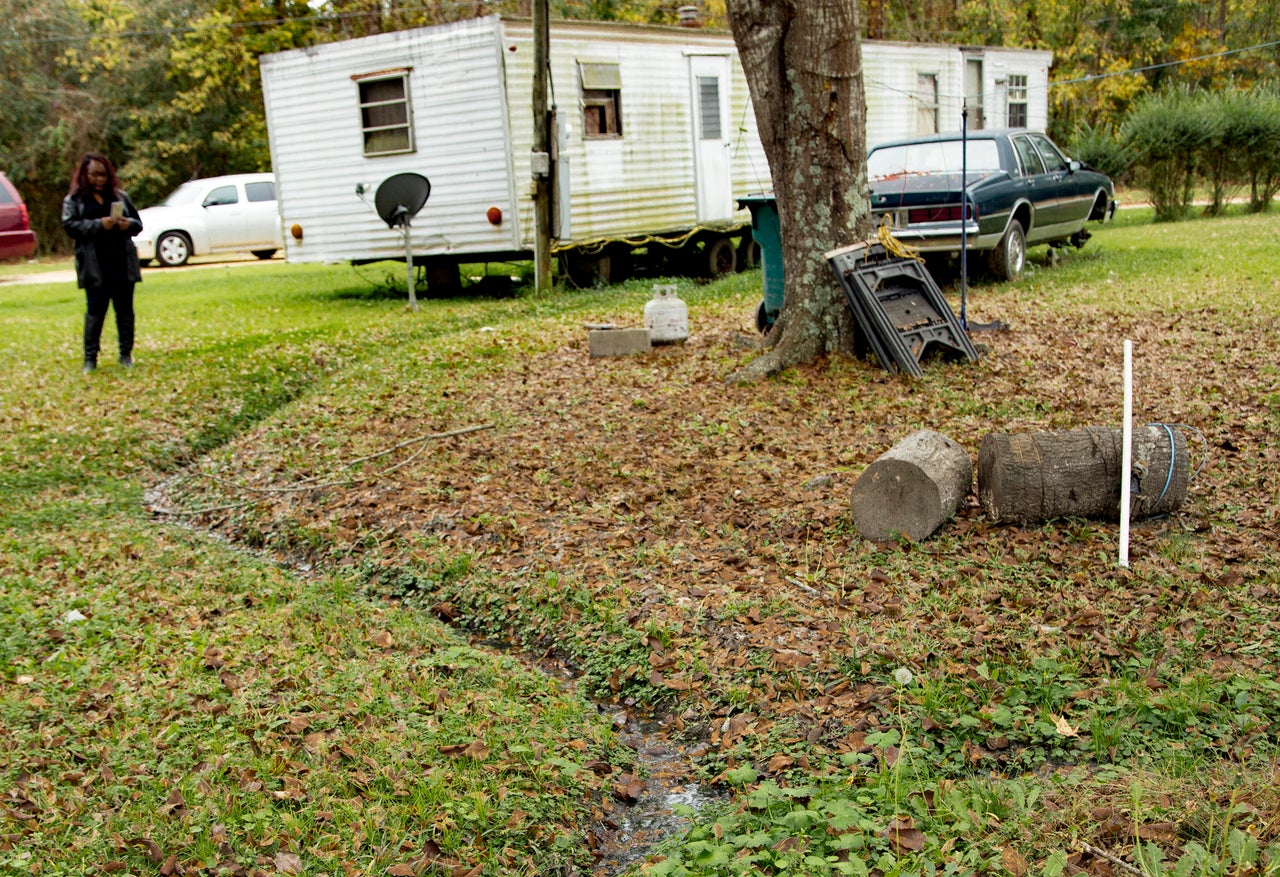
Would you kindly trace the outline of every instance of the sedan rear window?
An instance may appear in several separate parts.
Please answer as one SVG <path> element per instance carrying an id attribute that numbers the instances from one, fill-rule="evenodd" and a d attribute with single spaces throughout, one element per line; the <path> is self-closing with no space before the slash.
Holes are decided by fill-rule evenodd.
<path id="1" fill-rule="evenodd" d="M 963 153 L 961 140 L 942 141 L 909 144 L 877 148 L 870 153 L 867 161 L 868 177 L 870 181 L 890 179 L 901 176 L 943 173 L 959 173 L 962 169 L 962 158 L 967 157 L 967 171 L 975 174 L 1001 170 L 997 142 L 990 140 L 969 140 Z"/>

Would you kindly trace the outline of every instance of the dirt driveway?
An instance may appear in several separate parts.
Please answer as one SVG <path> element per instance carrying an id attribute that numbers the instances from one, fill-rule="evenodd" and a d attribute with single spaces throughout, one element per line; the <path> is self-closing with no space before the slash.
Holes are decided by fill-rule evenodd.
<path id="1" fill-rule="evenodd" d="M 265 260 L 260 260 L 248 255 L 243 256 L 232 254 L 215 256 L 197 257 L 187 264 L 178 268 L 166 268 L 155 265 L 142 267 L 144 279 L 152 274 L 194 270 L 216 267 L 237 267 L 276 263 L 284 261 L 282 257 Z M 0 286 L 39 283 L 75 283 L 75 274 L 70 259 L 65 261 L 66 268 L 39 271 L 23 274 L 0 274 Z"/>

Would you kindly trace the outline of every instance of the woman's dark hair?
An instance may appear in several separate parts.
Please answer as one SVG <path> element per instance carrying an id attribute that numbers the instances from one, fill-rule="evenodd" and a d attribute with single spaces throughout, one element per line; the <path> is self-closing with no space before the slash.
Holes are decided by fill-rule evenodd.
<path id="1" fill-rule="evenodd" d="M 100 162 L 106 170 L 108 177 L 108 192 L 114 193 L 120 190 L 120 183 L 115 169 L 110 160 L 100 153 L 90 151 L 83 154 L 77 169 L 72 178 L 69 195 L 74 196 L 83 191 L 89 191 L 91 187 L 87 176 L 89 164 L 94 161 Z"/>

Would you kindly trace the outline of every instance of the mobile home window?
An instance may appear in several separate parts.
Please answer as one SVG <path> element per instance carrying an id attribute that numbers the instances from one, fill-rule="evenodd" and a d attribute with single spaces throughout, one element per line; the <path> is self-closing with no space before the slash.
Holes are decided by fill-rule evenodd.
<path id="1" fill-rule="evenodd" d="M 931 134 L 938 133 L 938 74 L 917 74 L 917 134 Z"/>
<path id="2" fill-rule="evenodd" d="M 1028 123 L 1027 82 L 1027 75 L 1009 75 L 1008 80 L 1008 126 L 1013 128 L 1026 127 Z"/>
<path id="3" fill-rule="evenodd" d="M 617 138 L 622 136 L 621 97 L 621 83 L 619 65 L 615 63 L 597 63 L 579 62 L 582 96 L 584 136 L 589 139 Z"/>
<path id="4" fill-rule="evenodd" d="M 359 94 L 361 125 L 365 156 L 371 156 L 409 152 L 413 151 L 412 117 L 409 99 L 408 70 L 393 74 L 357 79 Z"/>

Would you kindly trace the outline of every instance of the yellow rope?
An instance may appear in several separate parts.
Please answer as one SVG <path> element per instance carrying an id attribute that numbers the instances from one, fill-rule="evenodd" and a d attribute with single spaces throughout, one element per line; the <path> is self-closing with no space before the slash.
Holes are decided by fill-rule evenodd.
<path id="1" fill-rule="evenodd" d="M 903 259 L 912 259 L 923 263 L 923 258 L 917 249 L 906 244 L 892 236 L 892 218 L 890 214 L 886 214 L 884 220 L 878 228 L 875 241 L 881 245 L 889 255 Z"/>
<path id="2" fill-rule="evenodd" d="M 574 250 L 586 255 L 593 255 L 602 251 L 611 244 L 622 244 L 632 247 L 637 247 L 653 243 L 658 243 L 672 247 L 681 247 L 701 232 L 712 231 L 730 236 L 744 232 L 744 227 L 720 228 L 698 226 L 683 234 L 671 237 L 656 235 L 647 235 L 629 238 L 604 238 L 564 245 L 552 244 L 552 253 Z"/>

